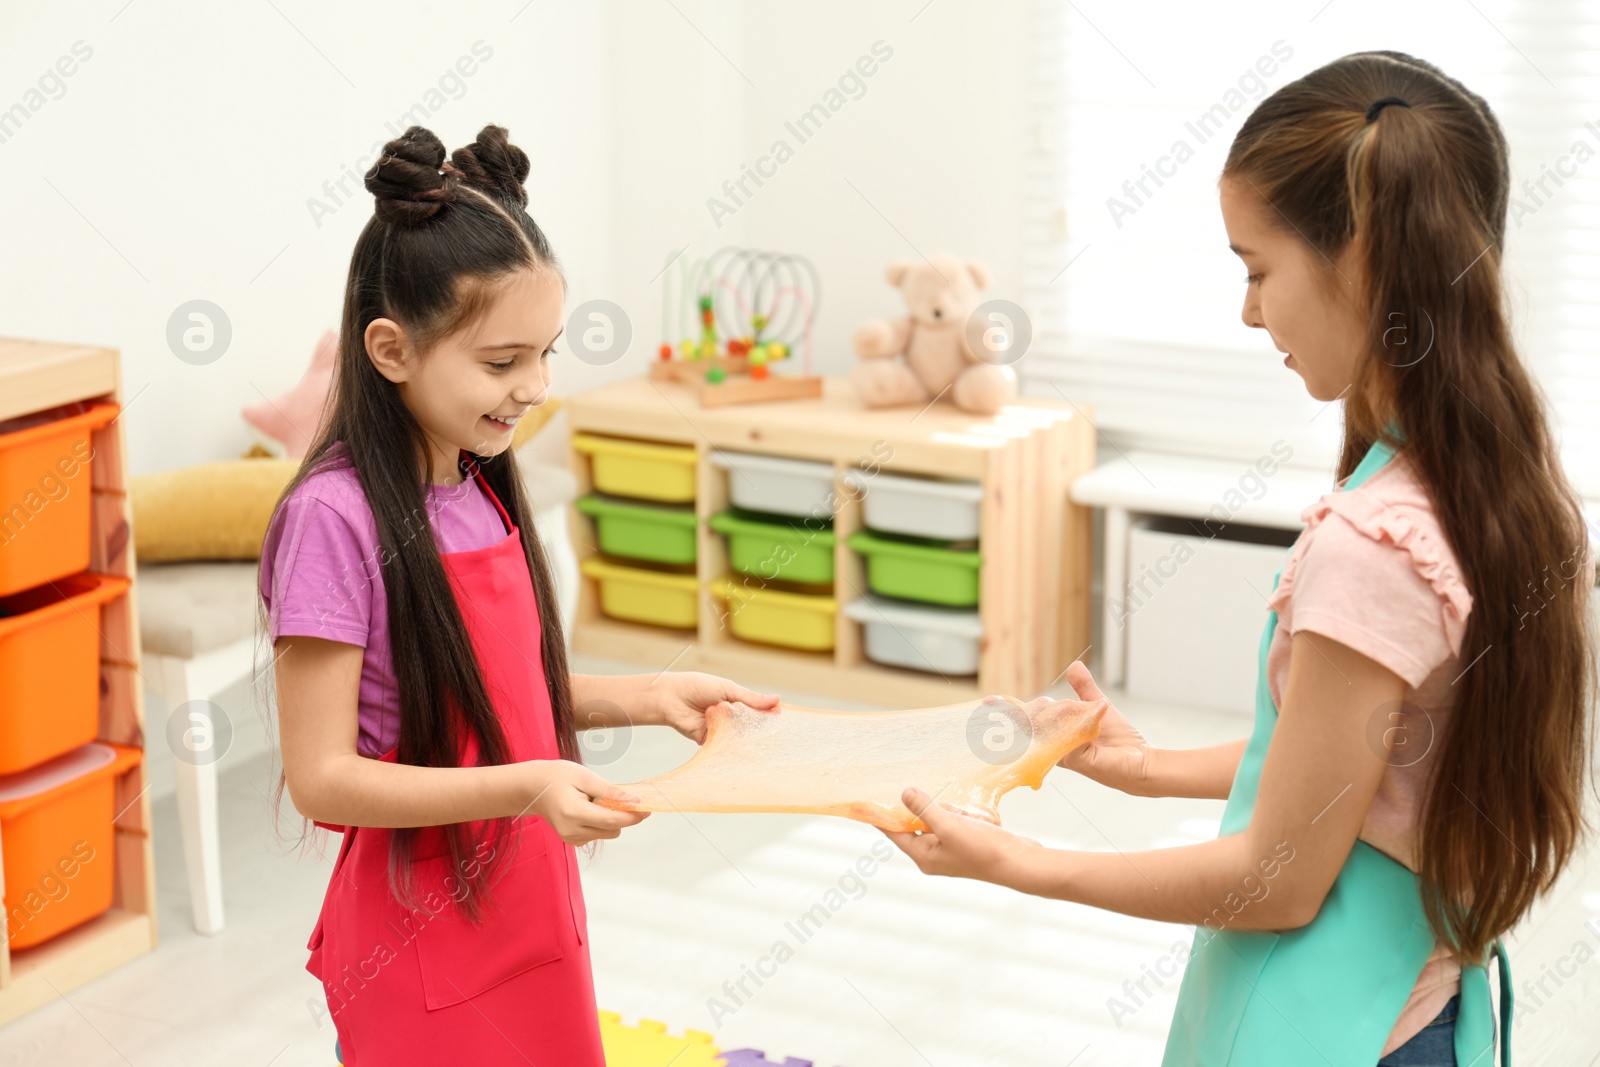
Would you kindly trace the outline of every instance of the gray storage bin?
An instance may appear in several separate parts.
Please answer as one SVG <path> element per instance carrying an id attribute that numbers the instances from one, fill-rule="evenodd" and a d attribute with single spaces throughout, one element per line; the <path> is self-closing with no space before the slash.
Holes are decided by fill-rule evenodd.
<path id="1" fill-rule="evenodd" d="M 975 675 L 979 670 L 980 645 L 983 629 L 978 612 L 926 605 L 916 605 L 871 595 L 846 603 L 843 610 L 847 617 L 863 624 L 865 654 L 870 660 L 887 665 L 946 675 Z"/>
<path id="2" fill-rule="evenodd" d="M 732 503 L 740 508 L 769 513 L 831 519 L 834 511 L 834 469 L 831 464 L 758 454 L 713 450 L 709 457 L 713 464 L 728 471 L 728 490 Z"/>
<path id="3" fill-rule="evenodd" d="M 980 483 L 867 472 L 859 468 L 844 471 L 844 482 L 862 496 L 864 524 L 871 529 L 947 541 L 967 541 L 980 536 L 983 491 Z"/>

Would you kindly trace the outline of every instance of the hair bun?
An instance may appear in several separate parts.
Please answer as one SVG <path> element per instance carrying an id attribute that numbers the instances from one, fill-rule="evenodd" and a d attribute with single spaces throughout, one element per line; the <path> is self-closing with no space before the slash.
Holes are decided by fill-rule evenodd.
<path id="1" fill-rule="evenodd" d="M 447 204 L 456 201 L 455 186 L 459 179 L 449 171 L 440 172 L 445 160 L 445 147 L 436 135 L 424 127 L 412 126 L 400 137 L 386 143 L 382 155 L 364 177 L 365 187 L 376 197 L 375 214 L 384 221 L 405 225 L 415 225 L 433 218 Z"/>
<path id="2" fill-rule="evenodd" d="M 527 206 L 527 194 L 523 184 L 530 173 L 530 160 L 521 149 L 510 143 L 507 128 L 490 124 L 481 129 L 474 143 L 458 149 L 451 155 L 451 162 L 467 184 L 523 208 Z"/>

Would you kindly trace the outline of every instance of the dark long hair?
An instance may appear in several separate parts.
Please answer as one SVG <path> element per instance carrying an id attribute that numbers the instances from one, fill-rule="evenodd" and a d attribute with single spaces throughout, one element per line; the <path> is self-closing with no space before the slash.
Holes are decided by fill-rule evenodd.
<path id="1" fill-rule="evenodd" d="M 1584 833 L 1583 794 L 1588 777 L 1595 667 L 1586 618 L 1587 530 L 1554 446 L 1545 407 L 1510 338 L 1501 277 L 1509 187 L 1507 141 L 1486 102 L 1430 64 L 1399 52 L 1356 53 L 1325 65 L 1268 97 L 1244 123 L 1231 147 L 1222 177 L 1248 179 L 1269 203 L 1275 224 L 1296 231 L 1327 260 L 1353 241 L 1364 269 L 1370 310 L 1366 341 L 1346 404 L 1340 477 L 1348 475 L 1393 418 L 1403 439 L 1392 442 L 1419 474 L 1473 595 L 1461 653 L 1470 664 L 1456 681 L 1450 727 L 1438 741 L 1418 837 L 1418 859 L 1429 926 L 1464 959 L 1474 962 L 1552 886 Z M 1369 122 L 1368 107 L 1389 96 L 1410 105 L 1383 107 Z"/>
<path id="2" fill-rule="evenodd" d="M 488 308 L 502 283 L 522 270 L 547 270 L 560 277 L 560 267 L 543 232 L 525 210 L 529 160 L 501 127 L 490 125 L 449 157 L 433 132 L 416 125 L 388 144 L 364 180 L 375 197 L 375 213 L 357 239 L 349 268 L 339 339 L 339 353 L 327 415 L 301 466 L 279 499 L 278 507 L 313 473 L 336 466 L 352 465 L 375 517 L 400 707 L 398 763 L 425 766 L 461 766 L 463 730 L 476 742 L 481 765 L 508 763 L 510 754 L 428 523 L 414 518 L 425 514 L 425 487 L 434 480 L 432 450 L 395 384 L 379 373 L 366 354 L 363 336 L 369 324 L 381 316 L 400 323 L 423 356 L 441 339 L 471 324 Z M 470 455 L 462 464 L 475 463 L 518 527 L 541 619 L 541 653 L 561 756 L 580 763 L 562 627 L 546 559 L 535 530 L 512 448 L 493 456 Z M 457 892 L 461 911 L 476 921 L 490 899 L 489 878 L 507 857 L 511 819 L 442 827 L 448 853 L 465 889 Z M 413 861 L 419 828 L 391 830 L 388 881 L 398 901 L 416 907 Z M 486 842 L 493 846 L 486 859 L 478 849 Z"/>

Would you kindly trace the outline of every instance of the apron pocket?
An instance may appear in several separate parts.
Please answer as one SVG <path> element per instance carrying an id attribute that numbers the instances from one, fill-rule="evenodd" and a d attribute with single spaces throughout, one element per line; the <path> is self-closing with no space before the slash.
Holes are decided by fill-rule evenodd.
<path id="1" fill-rule="evenodd" d="M 306 970 L 321 981 L 323 973 L 323 954 L 321 948 L 324 938 L 324 930 L 323 919 L 320 914 L 308 942 L 307 947 L 310 953 L 306 965 Z"/>
<path id="2" fill-rule="evenodd" d="M 458 1004 L 532 968 L 561 959 L 566 953 L 559 923 L 569 907 L 563 885 L 554 878 L 546 840 L 537 833 L 523 833 L 518 848 L 492 886 L 493 903 L 477 926 L 468 922 L 458 910 L 453 899 L 443 894 L 444 907 L 420 923 L 415 941 L 427 1009 L 433 1010 Z M 418 861 L 416 871 L 419 887 L 454 885 L 449 857 Z"/>
<path id="3" fill-rule="evenodd" d="M 581 887 L 581 879 L 576 860 L 576 853 L 573 847 L 561 842 L 558 847 L 565 865 L 569 886 L 574 887 L 568 894 L 575 931 L 579 945 L 585 944 L 587 939 L 587 915 L 585 899 Z"/>

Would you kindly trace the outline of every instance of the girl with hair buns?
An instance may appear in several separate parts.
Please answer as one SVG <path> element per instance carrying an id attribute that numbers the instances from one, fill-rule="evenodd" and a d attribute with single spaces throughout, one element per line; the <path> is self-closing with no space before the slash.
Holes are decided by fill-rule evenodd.
<path id="1" fill-rule="evenodd" d="M 646 817 L 595 804 L 624 794 L 580 762 L 577 729 L 668 724 L 698 742 L 705 737 L 705 708 L 724 699 L 772 710 L 778 700 L 701 673 L 615 677 L 570 675 L 551 581 L 511 448 L 516 419 L 546 398 L 555 343 L 562 330 L 565 281 L 544 233 L 525 211 L 529 158 L 492 124 L 449 158 L 433 133 L 416 126 L 389 144 L 364 179 L 377 208 L 356 242 L 348 275 L 330 415 L 278 504 L 263 546 L 259 588 L 274 649 L 284 787 L 303 816 L 345 834 L 309 947 L 308 969 L 322 981 L 347 1067 L 521 1063 L 603 1067 L 575 846 L 613 837 Z"/>
<path id="2" fill-rule="evenodd" d="M 1497 1025 L 1502 1062 L 1509 1065 L 1513 992 L 1502 937 L 1556 881 L 1580 840 L 1593 734 L 1594 644 L 1585 613 L 1595 569 L 1581 512 L 1564 476 L 1542 404 L 1508 332 L 1501 270 L 1508 206 L 1507 141 L 1486 102 L 1430 64 L 1397 52 L 1363 52 L 1336 60 L 1271 94 L 1240 127 L 1220 178 L 1221 210 L 1231 247 L 1247 266 L 1243 322 L 1265 331 L 1316 400 L 1345 399 L 1338 488 L 1311 505 L 1268 600 L 1251 737 L 1201 750 L 1157 750 L 1113 710 L 1098 737 L 1061 763 L 1131 795 L 1227 799 L 1216 841 L 1137 853 L 1056 851 L 934 806 L 924 814 L 930 833 L 891 835 L 925 872 L 982 879 L 1140 917 L 1197 926 L 1192 945 L 1177 945 L 1174 965 L 1114 990 L 1107 1006 L 1119 1024 L 1186 962 L 1163 1064 L 1385 1066 L 1493 1064 Z M 1084 699 L 1102 697 L 1082 663 L 1067 678 Z M 1491 1007 L 1490 957 L 1497 957 L 1498 1021 Z M 920 812 L 931 800 L 908 789 L 905 803 Z"/>

